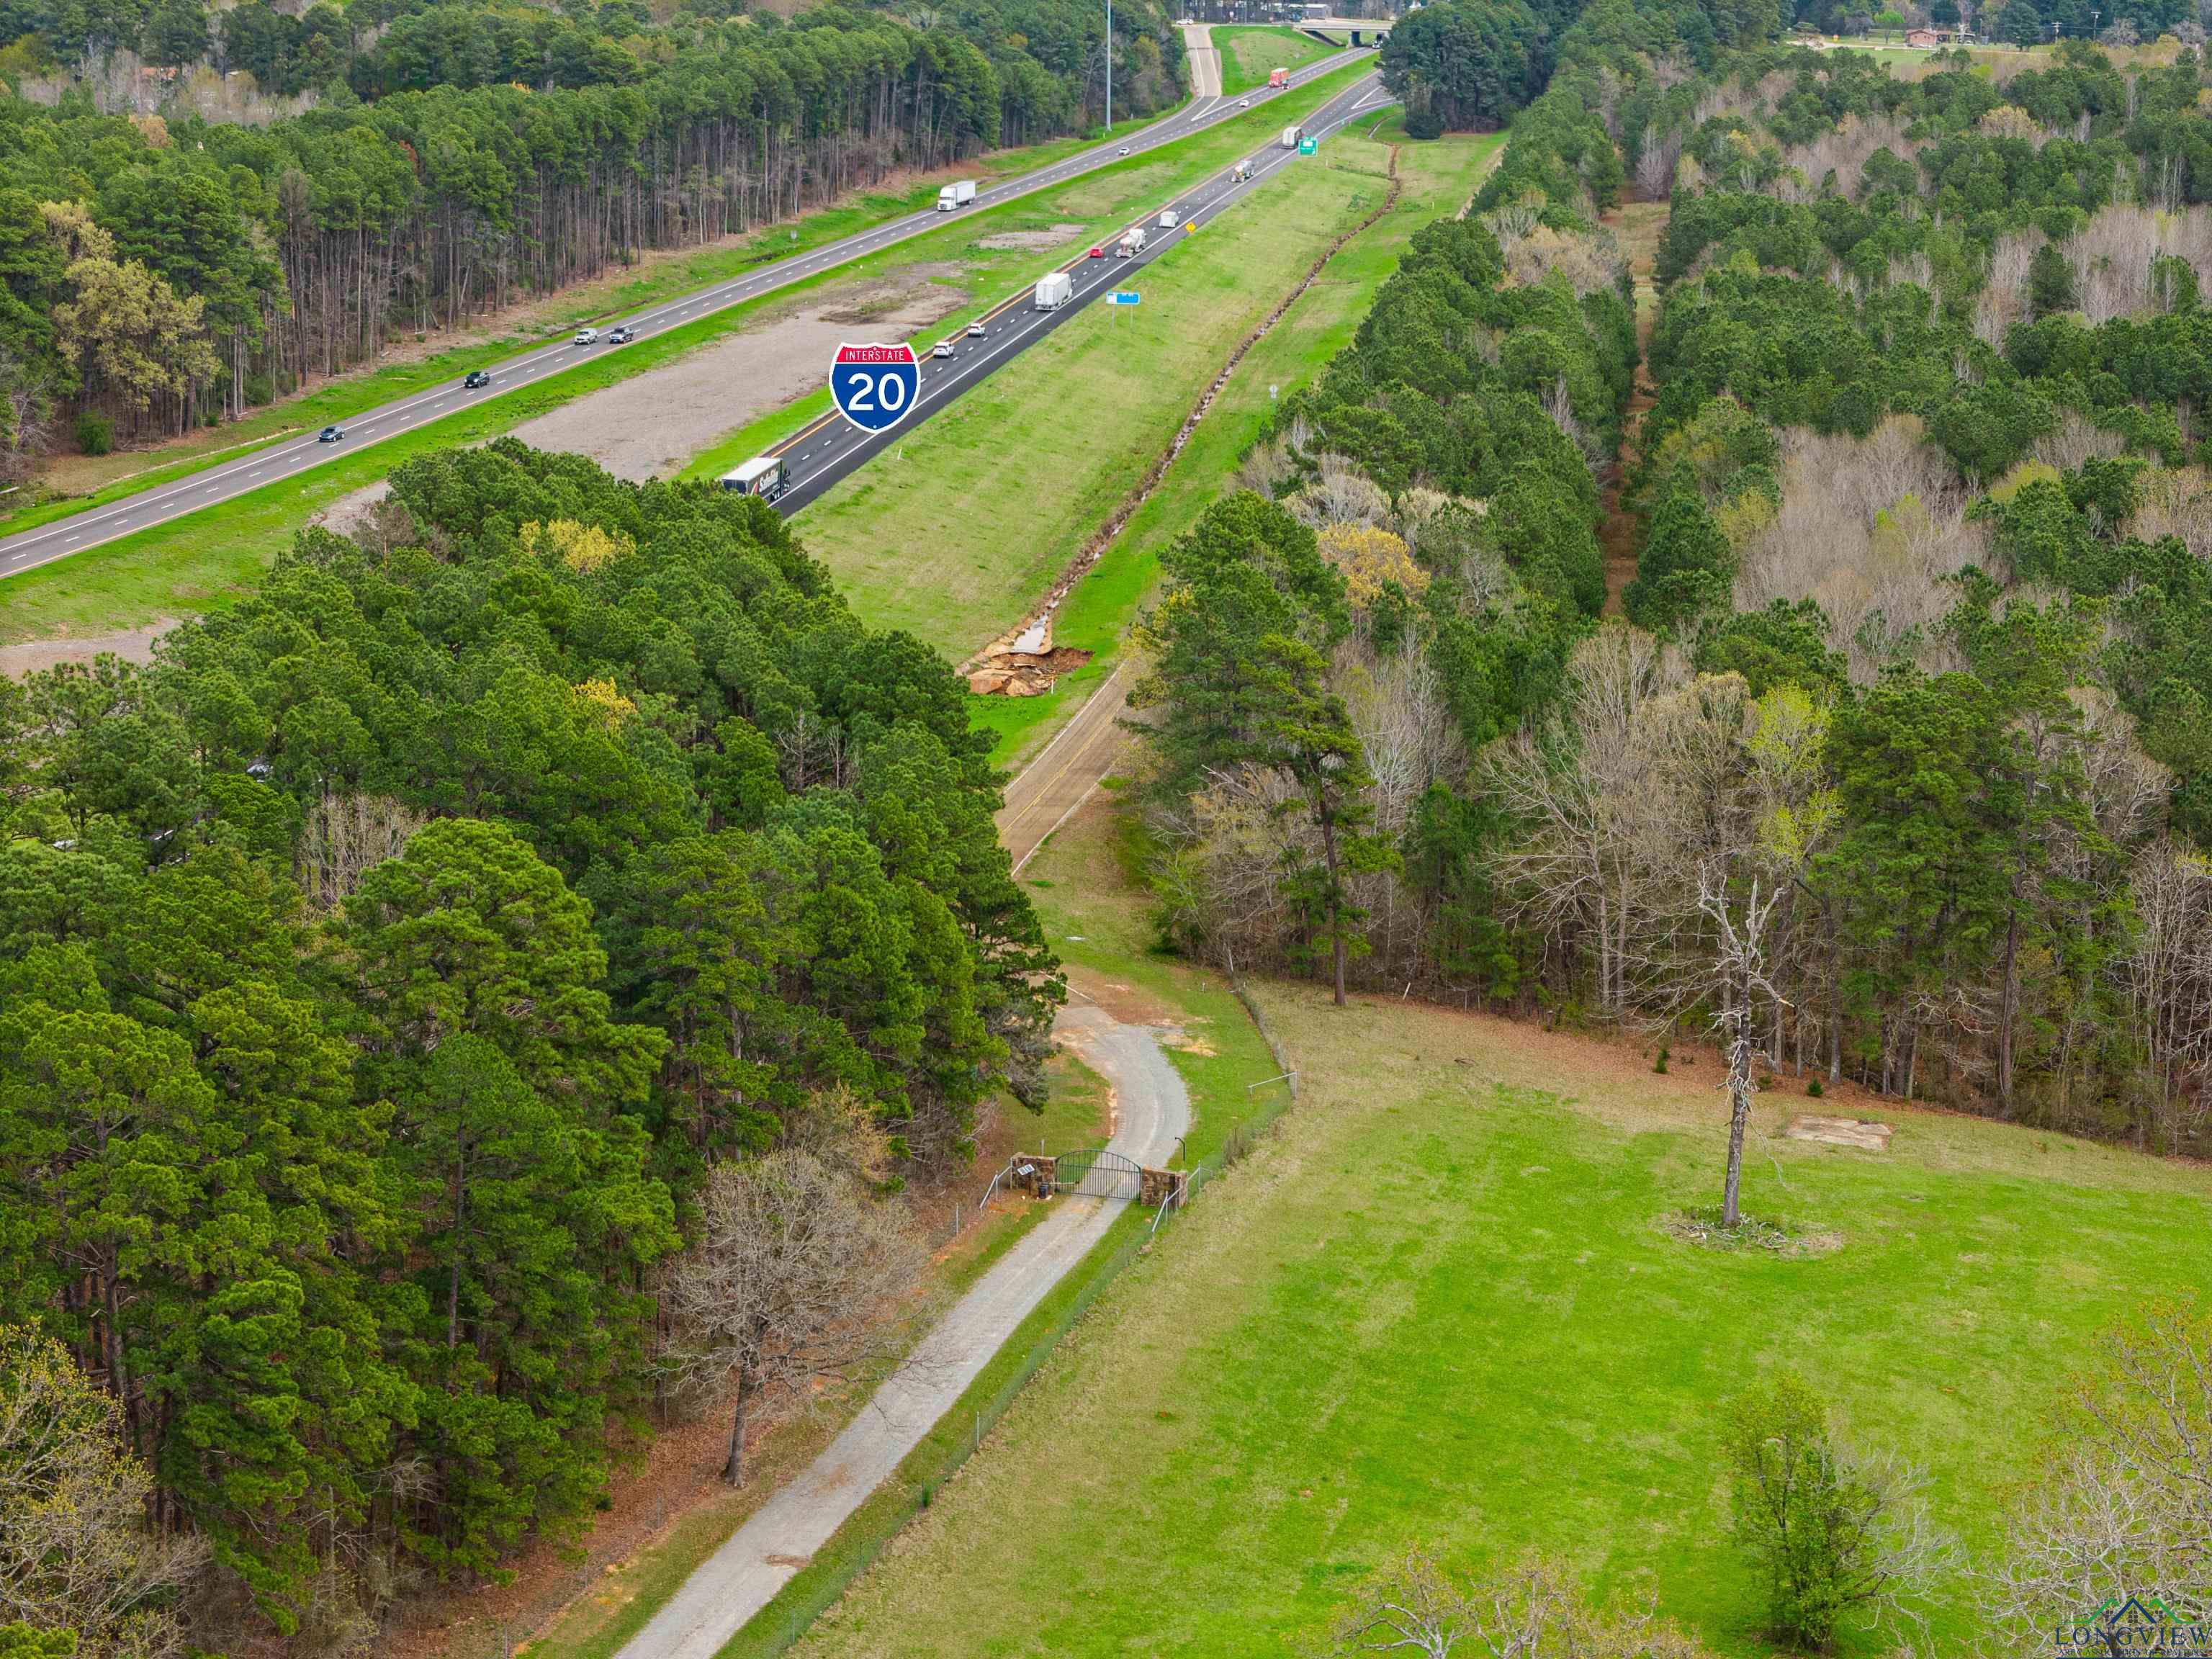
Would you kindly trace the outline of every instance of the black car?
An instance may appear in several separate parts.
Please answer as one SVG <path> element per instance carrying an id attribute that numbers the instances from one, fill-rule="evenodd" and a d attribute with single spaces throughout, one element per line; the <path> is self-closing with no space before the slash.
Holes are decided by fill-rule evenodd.
<path id="1" fill-rule="evenodd" d="M 319 433 L 318 441 L 324 444 L 334 444 L 342 441 L 345 435 L 343 429 L 336 426 L 327 426 Z"/>
<path id="2" fill-rule="evenodd" d="M 471 372 L 465 376 L 464 383 L 465 389 L 479 389 L 491 386 L 492 379 L 488 371 L 478 370 Z"/>

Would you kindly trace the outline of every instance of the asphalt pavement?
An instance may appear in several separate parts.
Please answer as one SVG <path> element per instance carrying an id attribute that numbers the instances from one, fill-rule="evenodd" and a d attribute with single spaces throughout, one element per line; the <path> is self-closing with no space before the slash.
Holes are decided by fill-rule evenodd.
<path id="1" fill-rule="evenodd" d="M 363 411 L 344 421 L 343 441 L 324 445 L 313 432 L 276 441 L 232 460 L 0 540 L 0 579 L 22 573 L 128 534 L 166 523 L 288 480 L 374 445 L 561 374 L 601 353 L 623 348 L 608 344 L 577 345 L 573 339 L 538 348 L 493 366 L 489 386 L 467 390 L 458 380 Z M 763 296 L 944 226 L 951 217 L 933 206 L 601 325 L 600 332 L 626 325 L 643 337 Z M 1241 112 L 1239 105 L 1217 98 L 1195 100 L 1126 138 L 1097 145 L 1063 161 L 977 192 L 975 210 L 1012 201 L 1164 144 Z M 1364 56 L 1348 50 L 1308 66 L 1290 78 L 1294 88 Z M 1253 107 L 1282 94 L 1257 88 L 1249 95 Z"/>

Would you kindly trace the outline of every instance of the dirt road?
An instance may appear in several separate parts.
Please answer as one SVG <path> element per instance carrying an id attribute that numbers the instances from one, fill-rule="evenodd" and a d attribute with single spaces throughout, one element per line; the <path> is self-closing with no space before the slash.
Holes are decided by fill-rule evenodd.
<path id="1" fill-rule="evenodd" d="M 1125 1201 L 1064 1196 L 959 1302 L 823 1453 L 752 1516 L 699 1568 L 651 1621 L 621 1650 L 617 1659 L 710 1659 L 766 1605 L 920 1442 L 1056 1283 L 1102 1238 Z M 1114 1087 L 1121 1116 L 1110 1147 L 1149 1167 L 1164 1167 L 1190 1121 L 1188 1092 L 1148 1028 L 1122 1024 L 1094 1005 L 1064 1009 L 1054 1028 Z"/>
<path id="2" fill-rule="evenodd" d="M 1001 838 L 1012 855 L 1017 875 L 1050 835 L 1085 800 L 1110 771 L 1128 735 L 1120 723 L 1127 710 L 1127 691 L 1136 675 L 1133 659 L 1127 656 L 1070 721 L 1008 786 L 998 823 Z"/>

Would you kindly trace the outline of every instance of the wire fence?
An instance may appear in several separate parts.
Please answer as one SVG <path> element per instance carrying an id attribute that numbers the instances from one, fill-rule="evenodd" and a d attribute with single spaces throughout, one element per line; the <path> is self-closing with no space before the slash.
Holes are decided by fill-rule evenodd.
<path id="1" fill-rule="evenodd" d="M 1137 1229 L 1094 1271 L 1032 1340 L 1017 1367 L 981 1405 L 971 1407 L 970 1434 L 956 1439 L 910 1484 L 899 1505 L 881 1514 L 866 1535 L 840 1556 L 834 1569 L 806 1589 L 785 1609 L 769 1608 L 775 1634 L 753 1651 L 771 1656 L 784 1654 L 880 1555 L 886 1544 L 932 1502 L 936 1490 L 953 1476 L 980 1448 L 981 1439 L 996 1427 L 1024 1389 L 1069 1331 L 1085 1316 L 1103 1292 L 1146 1247 L 1149 1235 Z"/>

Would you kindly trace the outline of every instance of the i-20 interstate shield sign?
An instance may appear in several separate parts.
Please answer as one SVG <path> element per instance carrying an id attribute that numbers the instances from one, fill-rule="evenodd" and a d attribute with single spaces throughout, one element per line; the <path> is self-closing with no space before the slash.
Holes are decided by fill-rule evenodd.
<path id="1" fill-rule="evenodd" d="M 920 374 L 916 356 L 908 343 L 891 344 L 842 344 L 837 350 L 830 374 L 830 387 L 836 405 L 849 422 L 868 432 L 880 432 L 896 425 L 912 408 L 918 394 Z"/>

